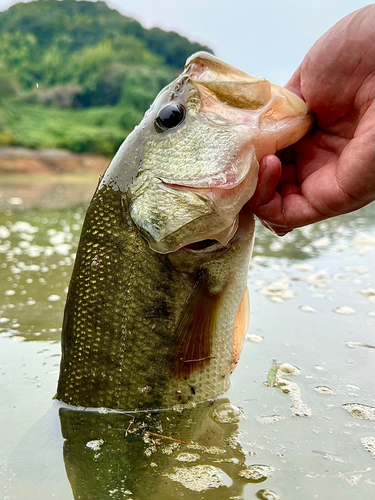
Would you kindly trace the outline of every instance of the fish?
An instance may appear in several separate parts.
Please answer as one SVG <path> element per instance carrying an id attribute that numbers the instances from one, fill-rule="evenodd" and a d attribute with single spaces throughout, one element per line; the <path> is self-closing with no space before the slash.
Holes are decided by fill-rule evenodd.
<path id="1" fill-rule="evenodd" d="M 300 98 L 263 78 L 255 78 L 208 53 L 198 52 L 188 59 L 182 73 L 158 94 L 142 121 L 124 141 L 100 181 L 86 214 L 66 301 L 62 331 L 62 355 L 56 399 L 73 406 L 98 408 L 102 407 L 131 411 L 152 410 L 192 404 L 216 398 L 228 390 L 232 373 L 238 362 L 249 323 L 249 298 L 247 278 L 254 237 L 254 216 L 246 204 L 256 189 L 260 159 L 297 141 L 309 131 L 313 122 L 312 112 Z"/>

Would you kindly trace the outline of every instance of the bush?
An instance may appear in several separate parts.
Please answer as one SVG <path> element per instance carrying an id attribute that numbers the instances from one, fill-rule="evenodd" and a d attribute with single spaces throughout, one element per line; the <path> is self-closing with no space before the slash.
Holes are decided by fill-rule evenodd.
<path id="1" fill-rule="evenodd" d="M 85 153 L 101 154 L 109 157 L 113 156 L 125 138 L 123 133 L 117 129 L 112 129 L 100 130 L 93 128 L 87 128 L 75 126 L 72 130 L 59 140 L 59 147 L 65 148 L 77 153 Z"/>
<path id="2" fill-rule="evenodd" d="M 0 146 L 4 147 L 5 146 L 10 146 L 17 145 L 17 142 L 15 138 L 11 132 L 7 131 L 0 131 Z"/>
<path id="3" fill-rule="evenodd" d="M 7 98 L 16 96 L 18 92 L 18 83 L 16 79 L 8 69 L 0 63 L 0 101 Z"/>
<path id="4" fill-rule="evenodd" d="M 14 143 L 37 149 L 55 147 L 65 148 L 77 153 L 88 152 L 112 156 L 129 133 L 139 120 L 131 124 L 129 118 L 136 120 L 139 115 L 133 110 L 125 110 L 117 106 L 85 109 L 64 109 L 39 105 L 17 103 L 13 102 L 8 102 L 3 105 L 2 114 L 4 125 L 3 131 L 12 135 Z M 4 140 L 10 140 L 10 136 L 4 136 Z"/>
<path id="5" fill-rule="evenodd" d="M 62 85 L 45 89 L 46 90 L 40 89 L 34 92 L 36 95 L 36 99 L 38 102 L 47 106 L 53 106 L 61 108 L 69 108 L 73 106 L 73 104 L 82 93 L 82 87 L 76 84 L 69 84 L 65 85 Z"/>

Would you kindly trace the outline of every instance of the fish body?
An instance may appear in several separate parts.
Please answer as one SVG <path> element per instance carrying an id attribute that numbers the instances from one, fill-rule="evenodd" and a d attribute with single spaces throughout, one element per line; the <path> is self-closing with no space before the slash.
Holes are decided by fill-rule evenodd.
<path id="1" fill-rule="evenodd" d="M 206 53 L 197 53 L 188 60 L 183 73 L 159 94 L 142 121 L 123 143 L 100 182 L 86 215 L 65 308 L 62 336 L 62 358 L 56 398 L 76 406 L 140 410 L 163 408 L 215 398 L 228 390 L 230 374 L 238 361 L 249 321 L 247 276 L 254 235 L 254 216 L 245 205 L 255 190 L 258 174 L 258 162 L 262 157 L 296 141 L 310 129 L 312 118 L 306 105 L 297 97 L 263 79 L 255 79 Z"/>

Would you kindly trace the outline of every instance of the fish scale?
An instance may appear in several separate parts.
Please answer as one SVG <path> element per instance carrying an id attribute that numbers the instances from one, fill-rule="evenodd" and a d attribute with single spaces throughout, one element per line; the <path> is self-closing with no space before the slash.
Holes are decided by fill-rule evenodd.
<path id="1" fill-rule="evenodd" d="M 256 186 L 260 159 L 266 154 L 275 153 L 278 144 L 289 145 L 307 133 L 312 123 L 311 113 L 301 99 L 264 79 L 255 79 L 206 53 L 198 53 L 189 59 L 182 75 L 160 92 L 140 124 L 125 140 L 101 180 L 86 214 L 66 303 L 62 333 L 62 360 L 56 397 L 68 404 L 86 407 L 105 407 L 130 411 L 166 408 L 212 399 L 224 393 L 229 387 L 231 372 L 237 364 L 248 325 L 248 304 L 247 277 L 254 236 L 254 216 L 246 205 Z"/>
<path id="2" fill-rule="evenodd" d="M 239 151 L 234 150 L 234 145 L 238 143 L 237 136 L 238 132 L 233 130 L 227 125 L 218 125 L 210 121 L 200 123 L 192 120 L 181 132 L 169 137 L 167 143 L 158 137 L 154 138 L 147 143 L 144 153 L 144 164 L 146 165 L 151 162 L 157 166 L 156 175 L 161 177 L 172 178 L 180 176 L 183 178 L 200 178 L 217 173 L 222 170 L 225 165 L 230 163 Z M 173 149 L 177 147 L 179 152 L 178 157 L 171 155 L 166 155 L 166 151 Z M 209 140 L 212 145 L 210 149 L 205 148 L 204 144 Z M 247 128 L 243 126 L 243 133 L 246 134 Z M 196 144 L 192 152 L 191 143 Z M 206 137 L 209 133 L 210 137 Z"/>
<path id="3" fill-rule="evenodd" d="M 109 212 L 112 216 L 108 222 L 109 232 L 112 242 L 107 239 L 108 233 L 96 210 L 88 211 L 86 222 L 95 232 L 96 224 L 101 229 L 95 234 L 101 249 L 97 267 L 93 270 L 91 264 L 93 258 L 91 252 L 87 253 L 87 246 L 84 241 L 77 255 L 76 268 L 84 271 L 78 271 L 78 279 L 71 282 L 66 309 L 67 327 L 75 332 L 72 346 L 70 337 L 63 347 L 64 356 L 62 368 L 68 375 L 66 384 L 60 388 L 62 398 L 70 402 L 64 391 L 64 386 L 71 384 L 74 400 L 79 402 L 79 406 L 96 406 L 100 400 L 100 406 L 108 406 L 107 402 L 111 401 L 110 406 L 121 407 L 121 394 L 112 395 L 108 385 L 129 387 L 127 393 L 136 395 L 142 387 L 148 385 L 149 376 L 146 369 L 143 377 L 132 378 L 130 368 L 138 363 L 144 364 L 147 357 L 152 357 L 153 350 L 157 350 L 159 357 L 162 357 L 164 339 L 168 337 L 169 329 L 160 324 L 160 316 L 163 309 L 166 315 L 168 298 L 162 293 L 162 302 L 154 292 L 155 284 L 164 291 L 169 290 L 173 278 L 166 257 L 157 255 L 156 259 L 159 269 L 159 279 L 150 280 L 150 276 L 155 276 L 155 268 L 150 269 L 150 251 L 147 245 L 136 233 L 134 226 L 121 226 L 122 232 L 116 231 L 122 218 L 118 217 L 121 207 L 119 198 L 120 192 L 112 193 L 117 199 L 115 204 L 111 198 L 105 201 L 118 208 Z M 87 362 L 82 360 L 79 349 L 82 337 L 87 351 Z M 93 309 L 89 302 L 100 303 L 103 297 L 107 304 L 107 309 Z M 108 194 L 101 191 L 93 206 L 103 204 L 103 195 Z M 171 307 L 172 314 L 168 314 L 167 321 L 176 324 L 176 318 Z M 75 309 L 74 304 L 78 297 L 80 301 L 79 307 Z M 143 342 L 143 335 L 147 335 L 148 342 Z M 106 377 L 113 379 L 110 383 L 106 383 Z M 129 246 L 133 257 L 129 259 Z M 177 295 L 173 294 L 173 301 L 175 304 Z M 65 366 L 64 362 L 68 357 L 69 363 Z M 84 293 L 88 287 L 90 294 Z M 128 351 L 137 351 L 135 355 Z M 129 293 L 133 300 L 129 301 Z M 109 368 L 103 371 L 103 366 Z M 141 260 L 142 266 L 137 265 Z M 113 398 L 117 400 L 114 405 Z"/>

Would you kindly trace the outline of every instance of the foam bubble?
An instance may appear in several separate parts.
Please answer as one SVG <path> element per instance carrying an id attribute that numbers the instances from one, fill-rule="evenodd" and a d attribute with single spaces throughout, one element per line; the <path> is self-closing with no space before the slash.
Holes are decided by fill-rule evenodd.
<path id="1" fill-rule="evenodd" d="M 13 198 L 9 198 L 8 203 L 14 206 L 18 206 L 23 204 L 23 200 L 21 198 L 17 197 L 11 197 Z"/>
<path id="2" fill-rule="evenodd" d="M 51 295 L 46 299 L 51 302 L 52 302 L 60 300 L 62 298 L 58 295 Z"/>
<path id="3" fill-rule="evenodd" d="M 356 403 L 347 403 L 340 406 L 344 409 L 354 417 L 354 418 L 375 421 L 375 407 L 372 407 L 367 405 Z"/>
<path id="4" fill-rule="evenodd" d="M 272 301 L 281 303 L 294 297 L 294 292 L 290 289 L 289 282 L 285 277 L 281 279 L 277 280 L 262 288 L 259 292 L 262 295 L 264 295 Z"/>
<path id="5" fill-rule="evenodd" d="M 314 388 L 315 391 L 321 394 L 332 395 L 336 394 L 328 387 L 324 386 L 318 386 Z"/>
<path id="6" fill-rule="evenodd" d="M 238 475 L 246 479 L 251 482 L 255 482 L 255 483 L 264 481 L 271 475 L 276 471 L 272 466 L 262 465 L 250 465 L 245 469 L 239 472 Z"/>
<path id="7" fill-rule="evenodd" d="M 366 451 L 370 452 L 373 456 L 375 459 L 375 437 L 373 436 L 369 436 L 371 437 L 363 437 L 361 438 L 361 442 L 363 445 Z"/>
<path id="8" fill-rule="evenodd" d="M 280 498 L 276 493 L 271 490 L 267 489 L 261 489 L 256 493 L 256 497 L 260 499 L 261 500 L 280 500 Z"/>
<path id="9" fill-rule="evenodd" d="M 237 423 L 241 421 L 244 417 L 243 411 L 239 408 L 235 406 L 230 403 L 223 403 L 212 411 L 211 416 L 215 421 L 222 423 Z"/>
<path id="10" fill-rule="evenodd" d="M 353 240 L 353 244 L 360 247 L 371 247 L 375 246 L 375 237 L 366 235 L 358 235 L 360 236 L 356 236 Z"/>
<path id="11" fill-rule="evenodd" d="M 10 231 L 5 226 L 1 225 L 0 228 L 0 239 L 5 239 L 9 237 L 10 235 Z"/>
<path id="12" fill-rule="evenodd" d="M 279 415 L 270 415 L 272 416 L 267 416 L 257 417 L 256 420 L 263 425 L 267 425 L 279 422 L 280 421 L 285 419 L 283 416 Z"/>
<path id="13" fill-rule="evenodd" d="M 316 311 L 316 309 L 308 305 L 302 305 L 304 306 L 300 306 L 299 309 L 304 312 L 313 313 L 317 312 Z"/>
<path id="14" fill-rule="evenodd" d="M 246 333 L 245 340 L 248 340 L 252 342 L 259 343 L 263 341 L 264 339 L 265 338 L 261 336 L 256 334 L 247 334 Z"/>
<path id="15" fill-rule="evenodd" d="M 293 365 L 289 363 L 283 363 L 279 365 L 277 369 L 277 374 L 280 375 L 296 375 L 300 374 L 300 370 L 296 367 Z"/>
<path id="16" fill-rule="evenodd" d="M 306 417 L 310 417 L 312 413 L 311 409 L 305 404 L 302 398 L 301 390 L 298 385 L 294 382 L 290 381 L 286 379 L 278 378 L 277 382 L 277 386 L 286 394 L 288 394 L 293 404 L 291 409 L 293 416 Z"/>
<path id="17" fill-rule="evenodd" d="M 354 314 L 356 313 L 355 309 L 352 308 L 348 306 L 342 306 L 335 309 L 334 310 L 337 314 L 348 315 Z"/>
<path id="18" fill-rule="evenodd" d="M 219 468 L 209 465 L 196 465 L 198 466 L 186 467 L 175 467 L 173 473 L 164 475 L 172 480 L 179 483 L 191 491 L 202 492 L 212 488 L 218 488 L 222 486 L 226 486 L 228 487 L 232 485 L 232 479 Z"/>
<path id="19" fill-rule="evenodd" d="M 180 453 L 176 458 L 176 460 L 183 462 L 193 462 L 199 459 L 200 458 L 199 455 L 190 453 Z"/>
<path id="20" fill-rule="evenodd" d="M 104 443 L 104 440 L 102 439 L 98 439 L 96 440 L 92 440 L 86 443 L 86 447 L 93 450 L 94 451 L 99 451 Z"/>

